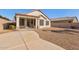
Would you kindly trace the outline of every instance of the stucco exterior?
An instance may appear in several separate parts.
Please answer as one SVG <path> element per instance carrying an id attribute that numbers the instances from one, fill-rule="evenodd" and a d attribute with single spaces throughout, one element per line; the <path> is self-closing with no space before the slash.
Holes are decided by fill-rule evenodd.
<path id="1" fill-rule="evenodd" d="M 75 16 L 73 17 L 65 17 L 57 18 L 53 18 L 52 17 L 51 22 L 56 23 L 77 23 L 78 21 L 77 17 Z"/>
<path id="2" fill-rule="evenodd" d="M 26 18 L 26 22 L 28 17 L 30 20 L 30 18 L 33 19 L 34 18 L 35 19 L 35 23 L 36 29 L 38 29 L 46 27 L 48 27 L 46 28 L 50 27 L 50 22 L 49 18 L 40 11 L 36 10 L 30 13 L 24 14 L 26 16 L 20 15 L 16 15 L 16 28 L 19 28 L 19 25 L 20 17 L 25 18 Z M 41 26 L 40 24 L 40 20 L 41 20 L 45 21 L 42 23 L 45 24 Z M 48 26 L 47 24 L 46 26 L 46 22 L 49 22 Z M 26 26 L 27 28 L 27 25 Z"/>
<path id="3" fill-rule="evenodd" d="M 8 23 L 10 21 L 2 18 L 0 18 L 0 30 L 4 30 L 4 24 Z"/>
<path id="4" fill-rule="evenodd" d="M 38 19 L 38 26 L 39 28 L 50 27 L 51 26 L 50 22 L 51 23 L 48 17 L 43 13 L 39 10 L 35 10 L 30 13 L 27 13 L 27 15 L 29 15 L 40 16 Z M 44 26 L 40 26 L 39 22 L 40 22 L 41 19 L 45 20 L 44 21 Z M 49 25 L 46 25 L 46 21 L 49 21 Z"/>

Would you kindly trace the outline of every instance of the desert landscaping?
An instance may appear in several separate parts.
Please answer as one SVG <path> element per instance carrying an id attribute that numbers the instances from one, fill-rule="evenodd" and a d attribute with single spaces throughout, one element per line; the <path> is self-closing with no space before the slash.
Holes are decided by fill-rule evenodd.
<path id="1" fill-rule="evenodd" d="M 19 11 L 15 12 L 15 9 L 14 11 L 10 11 L 14 13 L 12 15 L 15 15 L 10 18 L 12 19 L 8 19 L 7 17 L 1 15 L 0 18 L 0 49 L 5 50 L 9 50 L 7 49 L 14 50 L 79 50 L 79 21 L 77 16 L 76 15 L 72 16 L 59 17 L 57 18 L 53 17 L 52 13 L 53 11 L 47 14 L 51 14 L 51 17 L 49 18 L 46 13 L 45 15 L 42 10 L 33 10 L 29 12 L 25 13 L 16 13 Z M 21 9 L 20 11 L 22 11 Z"/>
<path id="2" fill-rule="evenodd" d="M 69 30 L 65 29 L 67 30 L 62 29 L 62 31 L 60 27 L 59 30 L 57 27 L 56 30 L 51 29 L 53 30 L 49 31 L 47 30 L 36 30 L 36 32 L 40 34 L 38 35 L 44 40 L 46 40 L 59 46 L 63 47 L 64 49 L 71 50 L 79 50 L 79 29 L 75 29 Z M 55 29 L 55 28 L 54 27 L 54 29 Z"/>
<path id="3" fill-rule="evenodd" d="M 52 28 L 37 29 L 27 29 L 13 30 L 5 30 L 4 32 L 0 33 L 0 49 L 2 50 L 6 50 L 4 49 L 8 50 L 6 49 L 15 50 L 79 50 L 79 29 L 72 29 L 62 28 L 50 27 Z"/>

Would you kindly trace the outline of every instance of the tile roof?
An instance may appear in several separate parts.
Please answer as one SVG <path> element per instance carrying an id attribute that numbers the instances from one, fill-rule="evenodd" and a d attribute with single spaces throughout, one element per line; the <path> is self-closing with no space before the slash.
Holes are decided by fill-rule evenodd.
<path id="1" fill-rule="evenodd" d="M 9 21 L 9 19 L 0 15 L 0 18 L 4 19 Z"/>
<path id="2" fill-rule="evenodd" d="M 72 20 L 76 19 L 77 21 L 77 17 L 62 17 L 60 18 L 52 18 L 51 21 L 57 21 L 68 20 Z"/>

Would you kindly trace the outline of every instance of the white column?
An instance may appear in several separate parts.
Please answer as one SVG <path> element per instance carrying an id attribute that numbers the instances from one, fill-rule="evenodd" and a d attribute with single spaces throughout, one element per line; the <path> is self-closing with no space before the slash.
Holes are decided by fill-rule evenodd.
<path id="1" fill-rule="evenodd" d="M 25 28 L 27 28 L 27 19 L 25 19 Z"/>
<path id="2" fill-rule="evenodd" d="M 36 21 L 35 24 L 36 22 L 35 26 L 36 24 L 36 29 L 38 29 L 38 21 L 36 17 Z"/>
<path id="3" fill-rule="evenodd" d="M 19 29 L 19 17 L 16 17 L 16 29 Z"/>

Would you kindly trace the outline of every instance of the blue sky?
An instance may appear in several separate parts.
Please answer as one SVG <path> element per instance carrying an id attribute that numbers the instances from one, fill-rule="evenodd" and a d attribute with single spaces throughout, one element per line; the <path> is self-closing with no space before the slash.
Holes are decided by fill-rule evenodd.
<path id="1" fill-rule="evenodd" d="M 50 18 L 65 17 L 70 16 L 77 16 L 79 20 L 79 9 L 42 9 L 41 11 L 45 14 Z M 0 9 L 0 15 L 4 16 L 12 20 L 13 20 L 13 19 L 15 15 L 15 13 L 27 13 L 33 11 L 30 9 Z"/>

